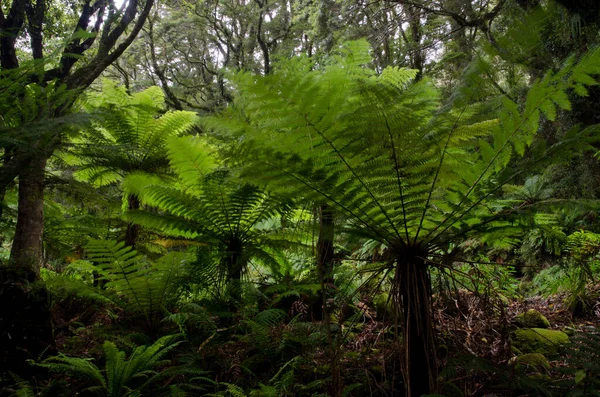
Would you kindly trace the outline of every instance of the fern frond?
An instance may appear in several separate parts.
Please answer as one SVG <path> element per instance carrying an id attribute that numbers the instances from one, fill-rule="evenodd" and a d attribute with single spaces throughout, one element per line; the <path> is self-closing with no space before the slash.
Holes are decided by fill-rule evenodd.
<path id="1" fill-rule="evenodd" d="M 286 317 L 287 313 L 280 309 L 268 309 L 262 311 L 255 316 L 254 321 L 258 324 L 262 326 L 268 327 L 272 327 L 276 325 L 282 321 Z"/>
<path id="2" fill-rule="evenodd" d="M 108 291 L 113 290 L 125 298 L 125 300 L 115 302 L 131 312 L 140 313 L 146 318 L 146 327 L 156 327 L 162 318 L 162 313 L 177 300 L 180 283 L 184 278 L 188 271 L 189 254 L 178 252 L 172 252 L 159 258 L 156 262 L 151 262 L 121 242 L 91 240 L 86 251 L 89 259 L 94 262 L 107 282 L 105 287 Z"/>
<path id="3" fill-rule="evenodd" d="M 51 357 L 36 365 L 47 368 L 52 372 L 63 373 L 76 378 L 92 381 L 93 385 L 87 387 L 84 391 L 93 392 L 110 397 L 115 397 L 139 395 L 164 378 L 168 375 L 197 374 L 202 373 L 183 366 L 172 367 L 165 371 L 156 368 L 164 364 L 162 360 L 167 354 L 181 343 L 178 335 L 171 335 L 160 338 L 150 346 L 137 346 L 127 359 L 125 351 L 120 351 L 113 342 L 107 341 L 102 345 L 105 357 L 105 366 L 103 370 L 99 368 L 89 359 L 74 358 L 63 355 Z"/>
<path id="4" fill-rule="evenodd" d="M 102 372 L 92 361 L 92 359 L 75 358 L 62 355 L 50 357 L 36 365 L 46 368 L 55 373 L 65 373 L 76 378 L 81 379 L 89 380 L 93 382 L 98 386 L 106 389 L 106 381 Z"/>

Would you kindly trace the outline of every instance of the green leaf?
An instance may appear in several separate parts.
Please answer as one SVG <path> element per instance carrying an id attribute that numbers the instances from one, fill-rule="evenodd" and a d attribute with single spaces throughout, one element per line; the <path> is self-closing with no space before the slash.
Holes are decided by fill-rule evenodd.
<path id="1" fill-rule="evenodd" d="M 582 369 L 583 370 L 580 370 L 576 371 L 574 380 L 576 385 L 580 383 L 586 379 L 587 375 L 586 371 Z"/>

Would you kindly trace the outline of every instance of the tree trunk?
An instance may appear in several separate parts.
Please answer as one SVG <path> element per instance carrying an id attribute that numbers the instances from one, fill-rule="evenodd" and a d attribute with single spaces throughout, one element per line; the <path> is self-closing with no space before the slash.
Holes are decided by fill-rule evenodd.
<path id="1" fill-rule="evenodd" d="M 22 375 L 31 372 L 31 368 L 26 364 L 26 359 L 35 359 L 50 346 L 54 345 L 53 332 L 50 313 L 50 296 L 43 282 L 39 278 L 43 247 L 42 243 L 44 216 L 43 207 L 44 174 L 47 157 L 41 155 L 30 160 L 27 168 L 21 170 L 19 181 L 19 200 L 17 224 L 8 266 L 0 266 L 0 305 L 3 309 L 0 319 L 0 372 L 9 370 Z"/>
<path id="2" fill-rule="evenodd" d="M 43 249 L 44 207 L 44 180 L 47 157 L 40 153 L 38 157 L 34 157 L 29 163 L 26 169 L 20 171 L 18 195 L 18 214 L 16 228 L 9 261 L 16 268 L 27 274 L 27 279 L 33 281 L 39 278 Z"/>
<path id="3" fill-rule="evenodd" d="M 437 380 L 437 370 L 434 333 L 431 317 L 431 283 L 428 268 L 423 259 L 425 255 L 411 254 L 398 258 L 396 272 L 394 280 L 394 303 L 400 306 L 402 317 L 404 349 L 403 365 L 404 373 L 404 386 L 408 397 L 417 397 L 435 392 Z"/>
<path id="4" fill-rule="evenodd" d="M 423 34 L 422 30 L 420 10 L 411 5 L 406 5 L 405 9 L 411 33 L 411 43 L 408 44 L 411 48 L 410 55 L 410 63 L 412 68 L 417 70 L 416 80 L 420 80 L 423 76 L 425 57 L 421 42 Z"/>
<path id="5" fill-rule="evenodd" d="M 140 226 L 132 222 L 128 222 L 125 237 L 125 245 L 130 247 L 135 248 L 139 236 Z M 133 194 L 127 196 L 128 202 L 128 210 L 136 210 L 140 208 L 140 201 L 138 197 Z"/>

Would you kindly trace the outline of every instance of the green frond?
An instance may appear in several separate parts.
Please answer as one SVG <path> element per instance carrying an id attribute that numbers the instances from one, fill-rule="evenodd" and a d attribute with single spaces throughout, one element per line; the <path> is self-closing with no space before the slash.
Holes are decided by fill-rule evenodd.
<path id="1" fill-rule="evenodd" d="M 342 215 L 352 220 L 352 229 L 361 228 L 362 234 L 389 246 L 426 245 L 443 244 L 474 229 L 496 231 L 509 225 L 494 221 L 499 215 L 489 202 L 510 178 L 505 176 L 510 160 L 523 155 L 531 145 L 537 132 L 542 114 L 553 120 L 558 111 L 571 109 L 568 94 L 578 84 L 593 85 L 598 49 L 577 62 L 571 61 L 557 72 L 550 72 L 533 84 L 522 107 L 508 98 L 504 98 L 494 120 L 481 120 L 475 105 L 462 105 L 457 109 L 442 108 L 438 91 L 427 80 L 411 84 L 415 71 L 388 67 L 379 76 L 365 71 L 360 63 L 351 59 L 362 59 L 363 44 L 349 44 L 351 62 L 347 64 L 342 60 L 315 70 L 305 70 L 305 60 L 283 65 L 281 74 L 275 73 L 263 78 L 240 75 L 234 79 L 239 94 L 233 107 L 220 116 L 202 120 L 205 126 L 216 130 L 218 134 L 229 134 L 238 140 L 239 153 L 244 153 L 250 163 L 242 174 L 244 178 L 290 196 L 300 196 L 310 200 L 329 202 Z M 540 189 L 527 193 L 547 197 L 547 191 Z M 529 181 L 527 189 L 533 189 L 534 181 Z"/>
<path id="2" fill-rule="evenodd" d="M 262 311 L 255 316 L 254 321 L 258 324 L 265 327 L 272 327 L 278 324 L 287 316 L 286 312 L 280 309 L 268 309 Z"/>
<path id="3" fill-rule="evenodd" d="M 268 233 L 257 228 L 261 223 L 280 215 L 289 209 L 288 201 L 249 184 L 239 184 L 231 180 L 226 173 L 214 170 L 215 161 L 210 149 L 205 142 L 195 138 L 181 138 L 169 140 L 169 157 L 179 182 L 174 186 L 166 186 L 152 182 L 142 177 L 128 178 L 127 185 L 129 190 L 137 193 L 143 203 L 159 211 L 136 210 L 127 212 L 127 216 L 131 221 L 156 231 L 166 236 L 193 240 L 198 247 L 198 255 L 202 257 L 200 269 L 205 269 L 210 261 L 217 261 L 223 264 L 237 258 L 235 266 L 231 262 L 228 266 L 244 268 L 248 261 L 255 257 L 265 261 L 273 260 L 262 248 L 268 246 Z M 203 273 L 200 277 L 204 278 L 207 274 Z"/>
<path id="4" fill-rule="evenodd" d="M 190 258 L 189 254 L 178 252 L 169 253 L 153 263 L 133 250 L 122 242 L 91 240 L 86 249 L 88 259 L 96 264 L 106 282 L 106 289 L 115 291 L 125 297 L 125 301 L 117 302 L 129 311 L 142 314 L 146 318 L 147 326 L 154 326 L 156 321 L 160 320 L 163 311 L 175 302 L 178 296 L 179 284 L 187 272 L 186 265 Z"/>
<path id="5" fill-rule="evenodd" d="M 103 84 L 105 92 L 98 95 L 89 97 L 85 108 L 96 118 L 91 127 L 83 130 L 78 138 L 73 139 L 72 145 L 60 154 L 61 158 L 77 166 L 76 175 L 80 178 L 101 186 L 121 181 L 126 175 L 137 172 L 143 172 L 164 175 L 170 173 L 167 155 L 167 143 L 170 138 L 183 135 L 197 123 L 197 116 L 192 112 L 180 111 L 163 113 L 164 103 L 164 95 L 159 87 L 151 87 L 141 92 L 130 95 L 123 88 L 105 80 Z"/>
<path id="6" fill-rule="evenodd" d="M 120 351 L 113 342 L 105 341 L 103 347 L 105 362 L 105 367 L 101 370 L 89 359 L 74 358 L 63 355 L 51 357 L 36 365 L 44 367 L 55 373 L 62 373 L 80 379 L 92 381 L 93 385 L 86 387 L 83 391 L 92 392 L 110 397 L 137 396 L 168 376 L 176 376 L 186 374 L 202 374 L 184 366 L 178 366 L 172 367 L 167 370 L 156 369 L 164 364 L 163 358 L 172 350 L 182 343 L 178 335 L 171 335 L 160 338 L 150 346 L 137 346 L 127 358 L 125 351 Z"/>
<path id="7" fill-rule="evenodd" d="M 70 357 L 60 354 L 62 355 L 50 357 L 36 365 L 46 368 L 55 373 L 65 373 L 76 378 L 92 381 L 96 385 L 103 388 L 106 388 L 106 381 L 102 372 L 92 361 L 92 359 L 87 359 Z"/>
<path id="8" fill-rule="evenodd" d="M 213 153 L 206 141 L 198 137 L 184 137 L 180 138 L 174 137 L 169 140 L 167 144 L 169 161 L 171 166 L 188 189 L 199 189 L 202 183 L 204 177 L 215 169 L 216 164 Z"/>

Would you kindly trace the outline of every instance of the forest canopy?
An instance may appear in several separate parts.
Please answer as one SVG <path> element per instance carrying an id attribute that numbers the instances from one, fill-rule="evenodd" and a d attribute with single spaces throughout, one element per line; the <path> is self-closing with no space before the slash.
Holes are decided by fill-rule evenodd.
<path id="1" fill-rule="evenodd" d="M 163 2 L 144 0 L 81 2 L 14 0 L 0 5 L 0 394 L 44 396 L 98 395 L 115 396 L 197 395 L 216 396 L 530 396 L 599 395 L 600 389 L 599 345 L 600 273 L 598 78 L 600 74 L 600 7 L 593 2 L 494 0 L 356 2 L 352 0 L 310 2 L 286 0 Z"/>

